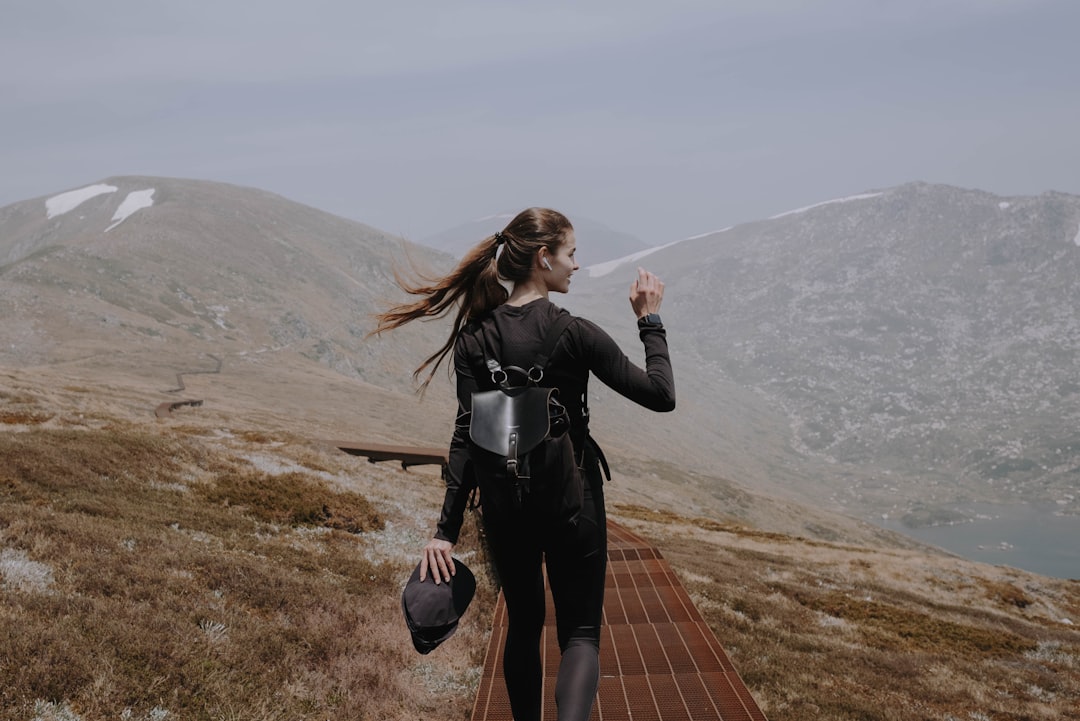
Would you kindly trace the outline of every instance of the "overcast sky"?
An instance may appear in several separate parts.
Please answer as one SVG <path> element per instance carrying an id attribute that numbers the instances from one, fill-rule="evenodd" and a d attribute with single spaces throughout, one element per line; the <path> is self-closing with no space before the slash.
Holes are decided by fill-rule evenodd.
<path id="1" fill-rule="evenodd" d="M 87 185 L 109 176 L 136 174 L 217 180 L 256 187 L 417 240 L 480 216 L 542 204 L 585 216 L 658 244 L 822 201 L 920 179 L 1011 195 L 1057 190 L 1080 194 L 1080 3 L 1075 0 L 548 0 L 541 2 L 458 0 L 260 0 L 4 0 L 0 23 L 0 205 Z"/>

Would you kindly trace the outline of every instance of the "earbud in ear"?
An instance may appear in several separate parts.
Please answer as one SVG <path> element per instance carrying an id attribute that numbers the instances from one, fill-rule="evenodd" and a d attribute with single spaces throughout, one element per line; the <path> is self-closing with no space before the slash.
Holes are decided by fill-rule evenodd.
<path id="1" fill-rule="evenodd" d="M 552 267 L 550 263 L 546 258 L 542 258 L 541 262 L 548 271 L 552 270 Z"/>

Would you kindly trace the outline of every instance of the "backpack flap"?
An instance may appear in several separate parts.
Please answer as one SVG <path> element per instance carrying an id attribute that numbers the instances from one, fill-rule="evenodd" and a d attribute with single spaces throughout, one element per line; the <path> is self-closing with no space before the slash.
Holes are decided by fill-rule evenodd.
<path id="1" fill-rule="evenodd" d="M 550 434 L 549 401 L 557 389 L 536 387 L 519 387 L 473 393 L 469 433 L 471 440 L 483 449 L 507 458 L 507 469 L 516 476 L 519 455 L 527 454 Z"/>

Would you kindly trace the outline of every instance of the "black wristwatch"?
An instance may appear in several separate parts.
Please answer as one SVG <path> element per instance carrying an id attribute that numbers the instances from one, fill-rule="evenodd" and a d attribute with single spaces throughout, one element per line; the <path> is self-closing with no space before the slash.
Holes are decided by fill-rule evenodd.
<path id="1" fill-rule="evenodd" d="M 655 313 L 650 313 L 638 319 L 638 325 L 662 326 L 663 324 L 660 316 Z"/>

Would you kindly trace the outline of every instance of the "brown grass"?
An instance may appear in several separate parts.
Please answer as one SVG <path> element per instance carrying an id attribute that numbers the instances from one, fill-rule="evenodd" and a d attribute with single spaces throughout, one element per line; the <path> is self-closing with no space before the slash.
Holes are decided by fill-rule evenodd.
<path id="1" fill-rule="evenodd" d="M 38 397 L 24 390 L 7 390 L 0 387 L 0 425 L 15 426 L 33 426 L 45 423 L 54 417 L 53 413 L 45 411 L 42 407 Z"/>
<path id="2" fill-rule="evenodd" d="M 98 431 L 37 430 L 0 436 L 0 543 L 7 565 L 0 579 L 0 625 L 5 641 L 0 660 L 0 718 L 31 719 L 35 706 L 69 711 L 80 719 L 147 718 L 158 708 L 183 719 L 463 718 L 468 708 L 470 687 L 464 681 L 456 693 L 418 688 L 413 673 L 417 662 L 400 617 L 398 594 L 409 569 L 406 564 L 367 560 L 365 534 L 384 528 L 384 516 L 360 493 L 335 490 L 316 476 L 295 471 L 273 476 L 200 438 L 118 426 Z M 15 584 L 20 565 L 27 570 L 50 569 Z M 477 608 L 490 606 L 490 588 Z"/>
<path id="3" fill-rule="evenodd" d="M 253 469 L 244 469 L 239 471 L 221 475 L 210 485 L 197 487 L 198 492 L 210 502 L 236 507 L 262 521 L 292 525 L 322 526 L 358 533 L 383 527 L 383 521 L 370 503 L 359 494 L 346 492 L 333 492 L 304 473 L 295 472 L 273 475 Z"/>
<path id="4" fill-rule="evenodd" d="M 437 472 L 402 471 L 318 448 L 287 432 L 230 428 L 204 420 L 205 415 L 135 426 L 95 414 L 92 429 L 0 426 L 0 718 L 87 721 L 160 717 L 214 721 L 338 719 L 467 719 L 488 638 L 495 590 L 472 522 L 457 549 L 477 574 L 481 586 L 457 636 L 428 657 L 415 654 L 400 617 L 399 594 L 442 499 Z M 1043 721 L 1080 718 L 1080 633 L 1062 619 L 1080 620 L 1080 585 L 909 549 L 873 549 L 764 531 L 733 520 L 704 518 L 622 504 L 611 506 L 612 516 L 660 545 L 771 721 L 821 721 L 925 719 Z M 49 408 L 33 394 L 19 392 L 20 409 L 78 419 L 95 409 Z"/>
<path id="5" fill-rule="evenodd" d="M 11 425 L 39 425 L 44 423 L 54 417 L 52 415 L 40 412 L 15 409 L 8 410 L 0 410 L 0 424 Z"/>
<path id="6" fill-rule="evenodd" d="M 997 602 L 1022 609 L 1026 608 L 1033 603 L 1033 599 L 1013 583 L 983 579 L 979 579 L 980 585 L 985 589 L 988 598 Z"/>
<path id="7" fill-rule="evenodd" d="M 248 430 L 244 430 L 237 433 L 239 437 L 249 442 L 262 444 L 275 442 L 279 439 L 273 434 L 265 431 Z"/>

